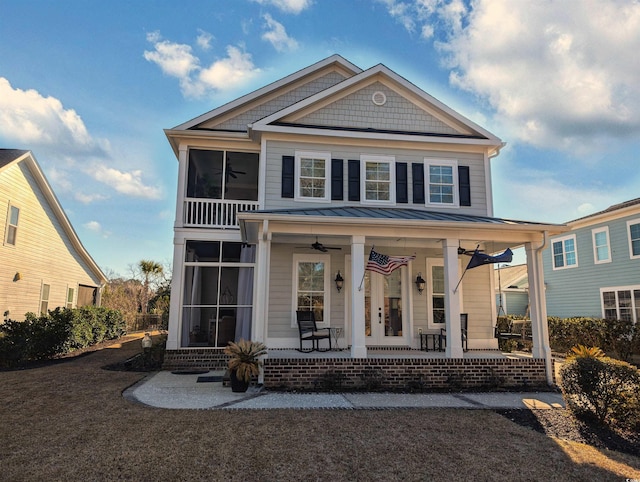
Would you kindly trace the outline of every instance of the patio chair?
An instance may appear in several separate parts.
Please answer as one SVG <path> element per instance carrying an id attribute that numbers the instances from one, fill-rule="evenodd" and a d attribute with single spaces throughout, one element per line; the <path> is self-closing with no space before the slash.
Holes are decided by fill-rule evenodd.
<path id="1" fill-rule="evenodd" d="M 463 351 L 468 351 L 468 313 L 460 313 L 461 337 Z M 439 345 L 440 351 L 446 347 L 446 328 L 442 328 L 440 331 Z"/>
<path id="2" fill-rule="evenodd" d="M 317 328 L 315 320 L 314 312 L 309 310 L 310 311 L 297 311 L 297 322 L 299 330 L 300 342 L 300 348 L 297 350 L 304 353 L 315 351 L 329 351 L 332 349 L 331 342 L 331 334 L 329 328 Z M 329 343 L 329 348 L 324 350 L 319 349 L 319 340 L 327 339 Z M 311 341 L 312 345 L 312 349 L 303 349 L 303 341 Z"/>

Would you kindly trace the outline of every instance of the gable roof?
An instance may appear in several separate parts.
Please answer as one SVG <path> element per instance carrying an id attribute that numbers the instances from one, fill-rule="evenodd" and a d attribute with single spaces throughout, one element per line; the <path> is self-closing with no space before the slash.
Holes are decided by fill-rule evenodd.
<path id="1" fill-rule="evenodd" d="M 567 224 L 574 226 L 571 227 L 578 227 L 574 225 L 589 225 L 597 223 L 609 218 L 615 218 L 622 217 L 627 215 L 640 213 L 640 198 L 634 199 L 615 204 L 603 210 L 568 222 Z"/>
<path id="2" fill-rule="evenodd" d="M 419 137 L 424 138 L 438 138 L 438 142 L 469 142 L 499 147 L 503 145 L 502 141 L 496 136 L 450 108 L 381 63 L 335 85 L 261 119 L 249 126 L 254 131 L 288 132 L 297 131 L 311 131 L 318 135 L 336 135 L 336 131 L 347 131 L 350 137 L 380 138 L 386 135 L 399 140 L 415 140 Z M 374 82 L 378 82 L 398 94 L 416 108 L 450 129 L 446 131 L 438 130 L 430 130 L 431 124 L 426 122 L 423 129 L 416 131 L 402 131 L 378 129 L 368 127 L 350 128 L 334 125 L 310 125 L 304 123 L 304 118 L 315 111 L 323 109 L 332 102 L 336 102 Z"/>
<path id="3" fill-rule="evenodd" d="M 76 233 L 45 176 L 31 151 L 14 149 L 4 149 L 0 148 L 0 174 L 12 166 L 23 162 L 28 168 L 38 185 L 42 193 L 49 204 L 53 212 L 74 248 L 89 268 L 103 283 L 107 283 L 108 279 L 84 247 Z"/>
<path id="4" fill-rule="evenodd" d="M 502 290 L 515 288 L 520 289 L 524 289 L 528 288 L 528 273 L 526 264 L 519 264 L 521 265 L 505 266 L 495 270 L 499 275 L 494 277 L 495 287 L 496 290 Z"/>

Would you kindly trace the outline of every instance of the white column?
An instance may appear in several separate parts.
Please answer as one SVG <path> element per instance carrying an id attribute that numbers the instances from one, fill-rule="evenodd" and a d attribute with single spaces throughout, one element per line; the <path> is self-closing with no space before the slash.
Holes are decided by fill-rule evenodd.
<path id="1" fill-rule="evenodd" d="M 446 358 L 463 358 L 463 350 L 461 337 L 460 310 L 460 293 L 459 288 L 454 294 L 454 290 L 460 279 L 458 256 L 458 251 L 459 241 L 456 239 L 446 239 L 442 241 L 444 262 L 445 304 L 446 338 Z"/>
<path id="2" fill-rule="evenodd" d="M 186 193 L 186 183 L 188 160 L 187 156 L 188 152 L 186 146 L 181 144 L 179 148 L 178 156 L 179 164 L 177 192 L 176 211 L 174 224 L 174 228 L 180 228 L 184 226 L 184 204 Z"/>
<path id="3" fill-rule="evenodd" d="M 254 307 L 252 321 L 251 337 L 253 341 L 260 341 L 266 343 L 269 304 L 268 306 L 270 266 L 270 255 L 272 234 L 268 231 L 268 221 L 264 221 L 262 232 L 259 238 L 257 256 L 256 268 L 257 272 L 254 278 Z"/>
<path id="4" fill-rule="evenodd" d="M 367 358 L 367 351 L 365 341 L 365 299 L 364 284 L 361 285 L 364 273 L 365 263 L 364 245 L 365 241 L 365 236 L 352 236 L 351 245 L 351 291 L 352 295 L 351 306 L 351 358 Z"/>
<path id="5" fill-rule="evenodd" d="M 536 248 L 530 243 L 526 243 L 525 248 L 527 259 L 527 263 L 529 286 L 529 294 L 530 314 L 532 329 L 532 354 L 534 358 L 541 358 L 545 359 L 547 375 L 547 383 L 553 384 L 552 361 L 551 350 L 549 344 L 548 325 L 547 321 L 546 298 L 544 287 L 544 279 L 542 258 L 542 254 L 540 248 Z"/>
<path id="6" fill-rule="evenodd" d="M 172 271 L 171 290 L 168 329 L 168 335 L 166 345 L 166 350 L 177 350 L 180 346 L 180 338 L 182 318 L 181 315 L 181 302 L 184 289 L 183 283 L 184 265 L 183 267 L 184 251 L 184 239 L 175 237 L 174 242 L 173 267 Z"/>

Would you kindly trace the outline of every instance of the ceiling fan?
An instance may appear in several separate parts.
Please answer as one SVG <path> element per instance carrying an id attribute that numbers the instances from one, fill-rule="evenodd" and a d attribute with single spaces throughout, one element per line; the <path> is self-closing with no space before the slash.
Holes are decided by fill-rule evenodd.
<path id="1" fill-rule="evenodd" d="M 316 241 L 310 245 L 310 249 L 313 249 L 322 252 L 326 252 L 329 250 L 340 250 L 343 248 L 337 247 L 333 247 L 325 246 L 321 243 L 319 242 L 317 237 L 316 236 Z"/>

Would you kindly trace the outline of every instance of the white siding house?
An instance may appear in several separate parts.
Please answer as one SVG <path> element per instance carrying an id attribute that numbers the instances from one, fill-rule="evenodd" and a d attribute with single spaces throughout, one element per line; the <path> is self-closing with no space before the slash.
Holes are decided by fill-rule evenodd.
<path id="1" fill-rule="evenodd" d="M 295 311 L 313 309 L 319 326 L 339 329 L 352 358 L 366 358 L 370 348 L 420 348 L 420 333 L 447 333 L 446 357 L 462 358 L 460 313 L 468 313 L 468 348 L 478 350 L 497 350 L 493 269 L 485 265 L 463 273 L 469 258 L 462 251 L 478 247 L 488 253 L 499 253 L 510 247 L 525 246 L 530 277 L 531 317 L 534 322 L 534 357 L 549 359 L 541 257 L 546 235 L 561 233 L 565 226 L 524 222 L 494 218 L 490 163 L 504 145 L 498 137 L 457 113 L 382 64 L 363 71 L 337 54 L 192 120 L 165 131 L 179 163 L 172 294 L 167 350 L 218 349 L 241 337 L 264 341 L 270 349 L 297 348 L 299 340 Z M 373 248 L 384 255 L 416 257 L 412 262 L 386 276 L 364 269 Z M 339 292 L 334 282 L 339 272 L 345 285 Z M 424 291 L 418 291 L 416 281 L 420 275 L 426 282 Z"/>
<path id="2" fill-rule="evenodd" d="M 23 320 L 27 311 L 37 314 L 60 307 L 74 307 L 86 305 L 99 305 L 101 288 L 108 280 L 82 245 L 34 157 L 30 151 L 11 149 L 0 149 L 0 231 L 3 237 L 0 247 L 0 309 L 4 319 Z"/>

